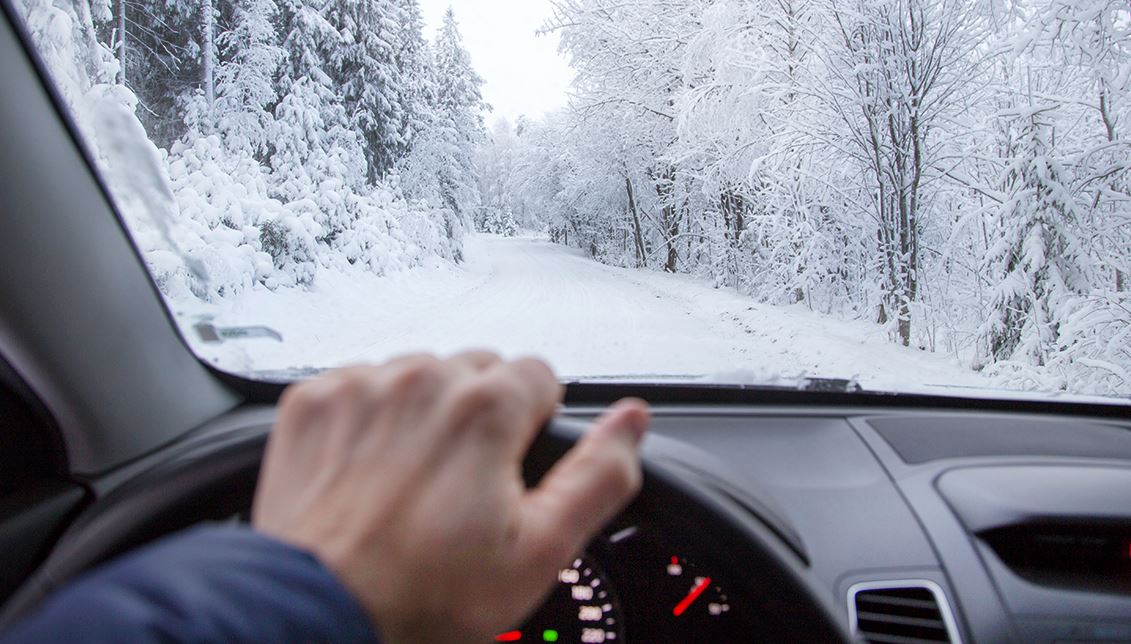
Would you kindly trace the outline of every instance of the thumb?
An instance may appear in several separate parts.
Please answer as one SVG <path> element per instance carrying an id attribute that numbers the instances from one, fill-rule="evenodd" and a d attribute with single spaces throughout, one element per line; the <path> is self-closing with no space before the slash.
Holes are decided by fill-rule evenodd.
<path id="1" fill-rule="evenodd" d="M 597 420 L 581 439 L 543 478 L 539 486 L 526 494 L 524 509 L 530 524 L 537 534 L 530 536 L 542 546 L 538 554 L 552 561 L 539 562 L 555 566 L 575 554 L 618 512 L 631 501 L 640 490 L 642 479 L 638 448 L 650 422 L 650 416 L 646 402 L 626 398 L 610 408 Z"/>

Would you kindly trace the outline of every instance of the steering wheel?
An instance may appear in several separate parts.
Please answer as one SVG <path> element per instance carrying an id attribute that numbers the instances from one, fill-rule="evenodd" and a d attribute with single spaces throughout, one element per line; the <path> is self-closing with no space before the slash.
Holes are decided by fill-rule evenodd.
<path id="1" fill-rule="evenodd" d="M 239 428 L 191 439 L 171 457 L 130 479 L 91 505 L 64 534 L 46 561 L 9 601 L 0 615 L 0 632 L 12 625 L 57 589 L 87 570 L 155 539 L 199 523 L 245 516 L 251 504 L 268 435 L 274 420 L 272 411 Z M 628 510 L 639 516 L 664 516 L 664 522 L 687 526 L 712 526 L 708 534 L 699 533 L 729 569 L 743 572 L 733 576 L 740 594 L 751 603 L 774 641 L 852 642 L 827 593 L 807 576 L 804 556 L 781 523 L 731 490 L 695 475 L 695 469 L 678 466 L 688 447 L 660 436 L 649 436 L 642 451 L 644 478 L 642 493 Z M 575 443 L 585 426 L 575 421 L 558 419 L 549 423 L 532 446 L 524 465 L 525 478 L 532 485 Z"/>

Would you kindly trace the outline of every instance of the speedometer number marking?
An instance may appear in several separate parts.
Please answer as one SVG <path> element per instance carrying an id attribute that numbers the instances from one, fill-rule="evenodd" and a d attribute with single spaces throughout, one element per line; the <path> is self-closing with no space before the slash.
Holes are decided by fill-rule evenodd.
<path id="1" fill-rule="evenodd" d="M 608 633 L 603 629 L 586 628 L 582 630 L 581 641 L 583 643 L 589 643 L 598 644 L 615 639 L 615 634 Z"/>
<path id="2" fill-rule="evenodd" d="M 520 631 L 505 633 L 499 637 L 521 636 L 519 640 L 496 640 L 503 641 L 570 643 L 603 643 L 624 641 L 623 626 L 615 589 L 604 575 L 598 562 L 583 556 L 574 559 L 569 567 L 558 570 L 557 575 L 558 584 L 542 609 L 530 618 Z"/>
<path id="3" fill-rule="evenodd" d="M 578 608 L 578 619 L 584 621 L 600 621 L 603 617 L 604 612 L 600 606 L 583 605 Z"/>
<path id="4" fill-rule="evenodd" d="M 667 567 L 667 572 L 669 576 L 679 576 L 683 574 L 683 569 L 678 557 L 672 557 L 671 562 Z"/>

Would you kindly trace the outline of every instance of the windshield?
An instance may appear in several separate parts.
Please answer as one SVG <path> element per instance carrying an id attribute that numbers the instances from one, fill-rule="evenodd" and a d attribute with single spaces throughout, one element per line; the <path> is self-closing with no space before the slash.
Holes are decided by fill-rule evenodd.
<path id="1" fill-rule="evenodd" d="M 988 396 L 1082 396 L 1127 402 L 1131 393 L 1131 20 L 1126 0 L 765 0 L 13 0 L 162 292 L 198 355 L 223 369 L 257 378 L 283 379 L 420 350 L 445 353 L 477 347 L 544 357 L 567 380 L 784 384 L 834 378 L 870 390 Z"/>

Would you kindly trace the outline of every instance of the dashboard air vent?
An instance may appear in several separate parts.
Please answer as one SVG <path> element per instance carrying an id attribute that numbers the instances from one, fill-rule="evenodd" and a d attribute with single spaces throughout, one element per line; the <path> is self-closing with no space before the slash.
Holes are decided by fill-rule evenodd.
<path id="1" fill-rule="evenodd" d="M 849 612 L 853 634 L 872 644 L 903 644 L 936 643 L 961 644 L 954 619 L 941 588 L 933 582 L 922 580 L 909 581 L 887 581 L 856 584 L 849 591 Z"/>

